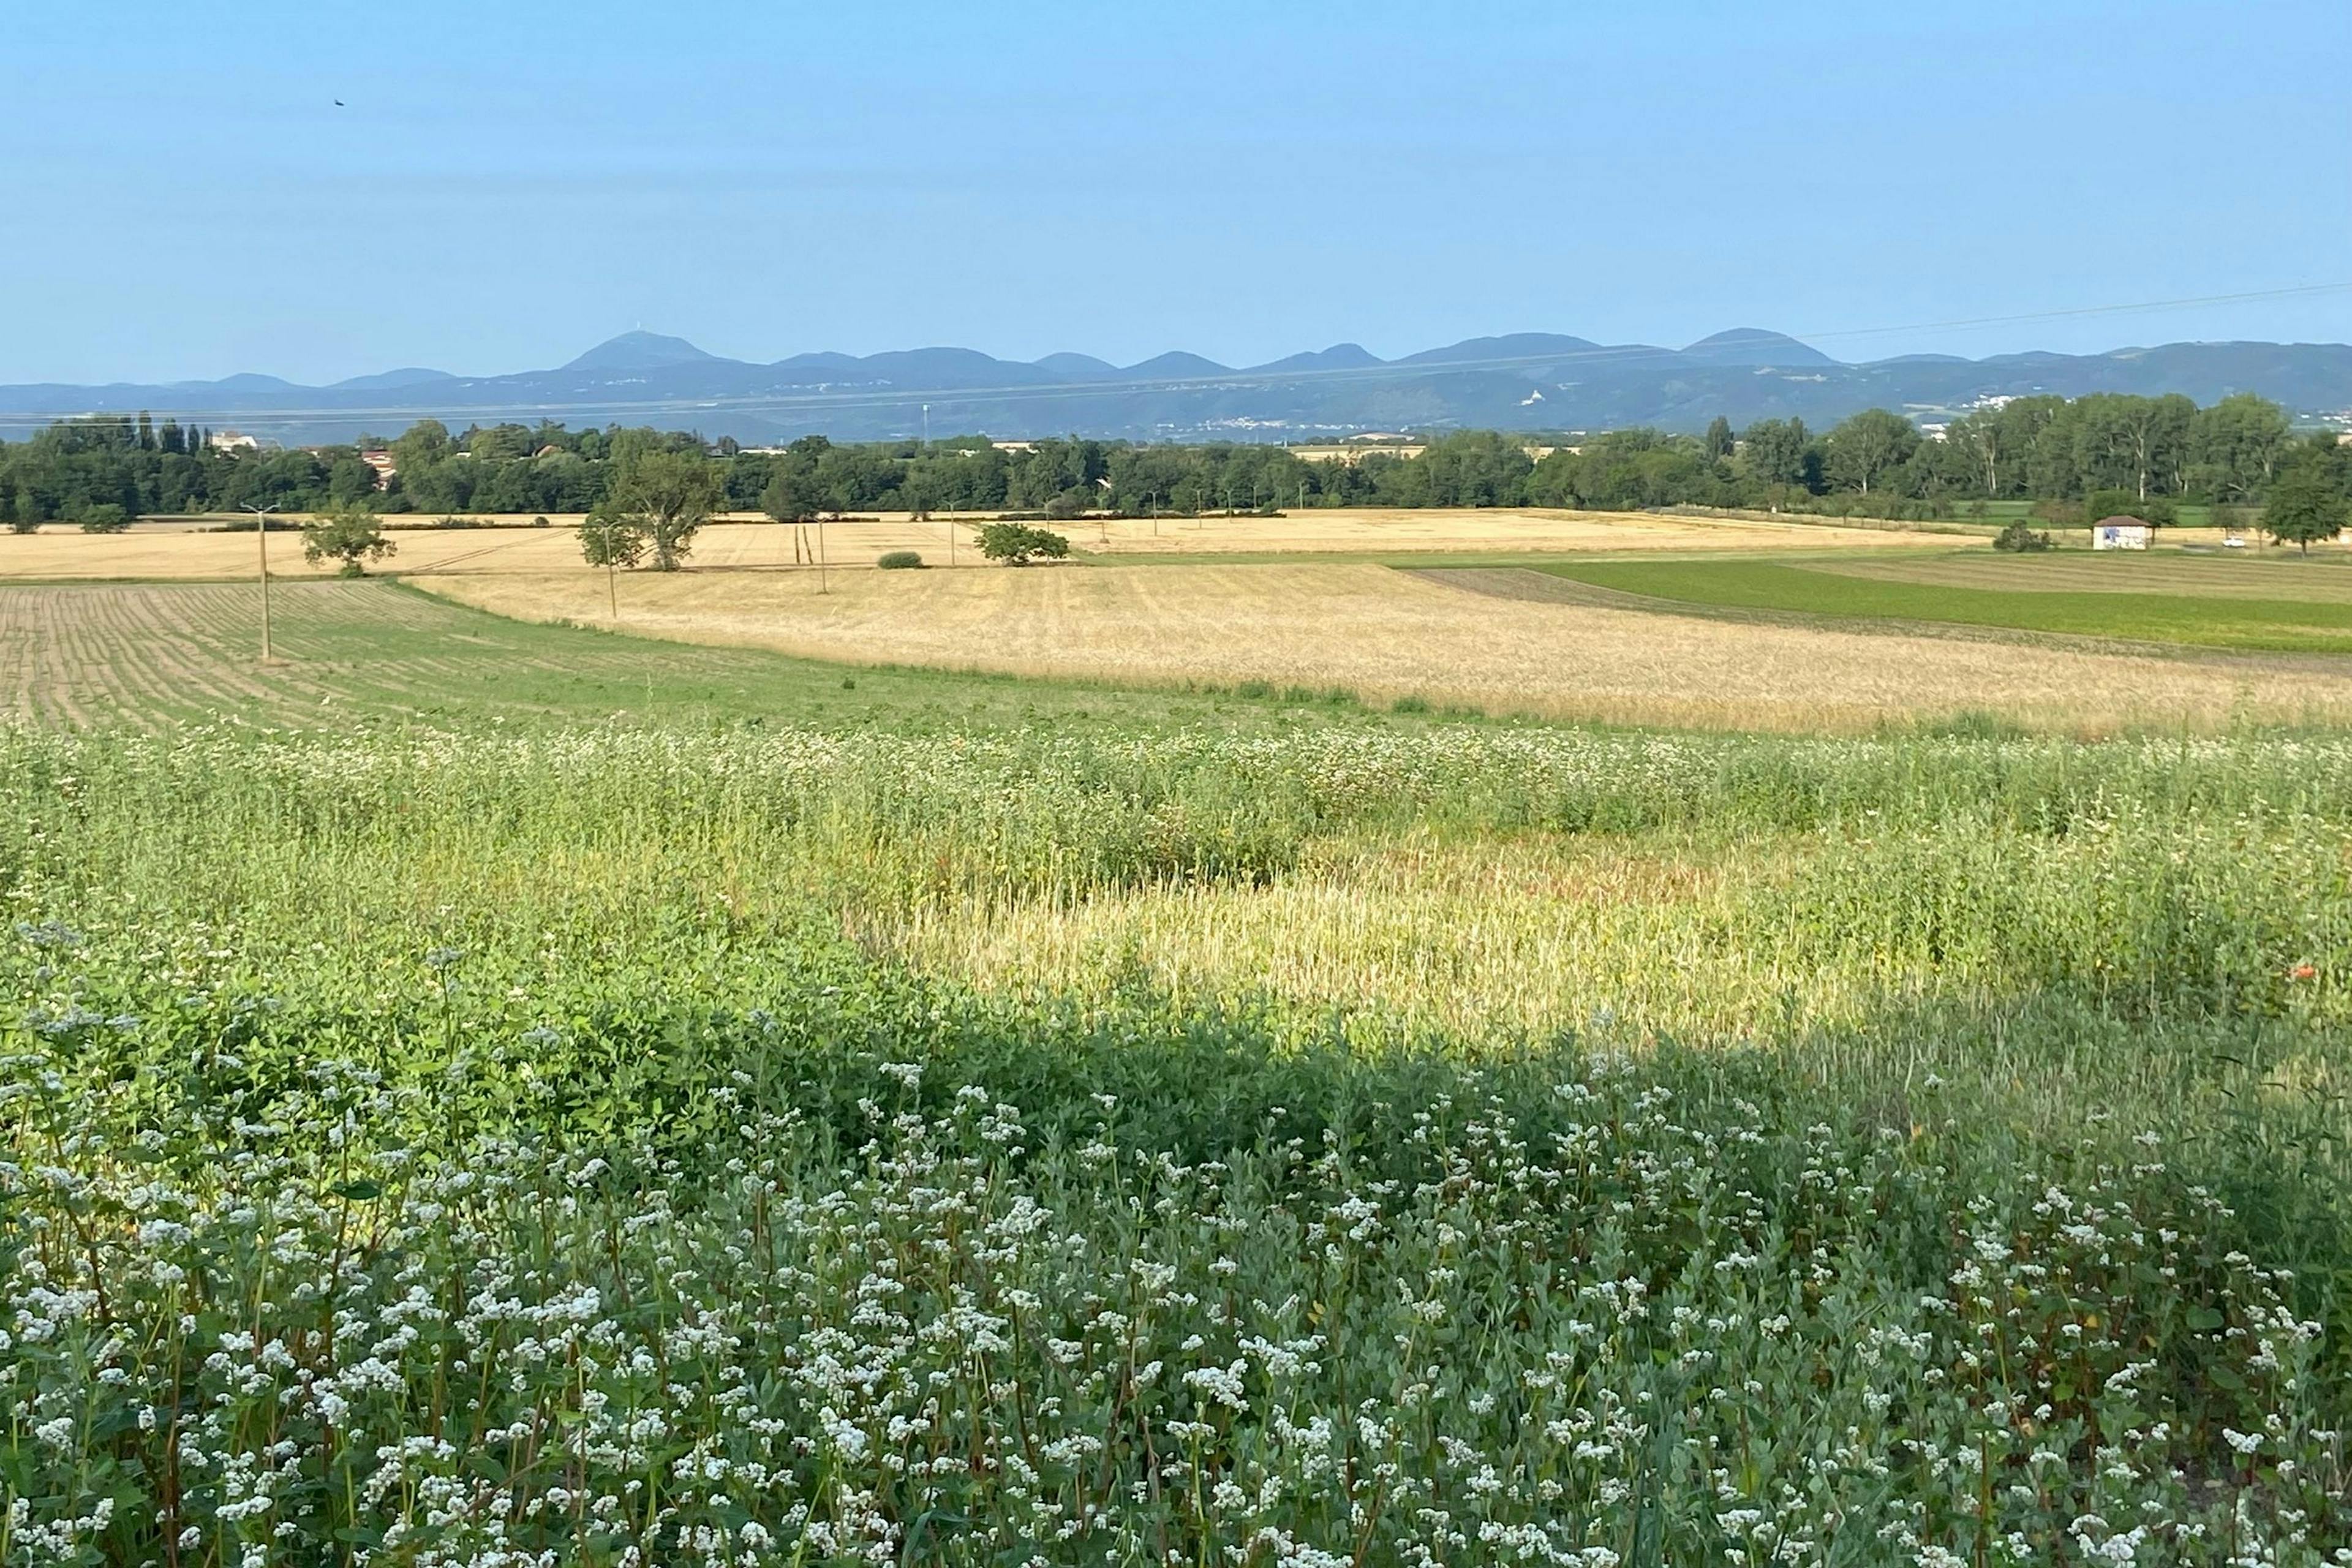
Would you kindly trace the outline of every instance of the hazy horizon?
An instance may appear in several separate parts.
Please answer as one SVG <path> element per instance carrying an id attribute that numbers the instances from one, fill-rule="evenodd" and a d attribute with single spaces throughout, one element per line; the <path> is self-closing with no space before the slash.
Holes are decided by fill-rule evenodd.
<path id="1" fill-rule="evenodd" d="M 255 372 L 314 385 L 411 365 L 478 376 L 553 366 L 635 325 L 745 361 L 958 345 L 1014 361 L 1078 352 L 1126 365 L 1176 349 L 1241 367 L 1349 341 L 1387 360 L 1478 335 L 1538 331 L 1675 347 L 1738 324 L 1790 333 L 1846 362 L 1921 353 L 2093 352 L 2178 341 L 2352 340 L 2352 183 L 2335 176 L 2352 28 L 2316 0 L 1990 3 L 1964 15 L 1895 16 L 1840 3 L 1790 17 L 1701 2 L 1618 16 L 1514 4 L 1431 16 L 1403 5 L 1143 8 L 894 6 L 698 16 L 657 28 L 606 0 L 481 12 L 426 5 L 396 19 L 349 5 L 247 5 L 232 28 L 138 0 L 98 26 L 61 3 L 22 7 L 0 75 L 17 242 L 0 253 L 0 383 L 165 383 Z"/>
<path id="2" fill-rule="evenodd" d="M 271 377 L 297 385 L 331 387 L 344 381 L 368 379 L 405 371 L 438 372 L 464 379 L 493 379 L 510 375 L 540 374 L 563 369 L 572 363 L 612 343 L 637 335 L 682 340 L 711 357 L 756 366 L 786 362 L 798 355 L 828 353 L 824 350 L 795 350 L 789 353 L 771 356 L 731 353 L 723 348 L 683 338 L 683 334 L 662 331 L 651 324 L 627 330 L 583 345 L 576 352 L 547 364 L 514 365 L 494 370 L 463 372 L 412 361 L 360 371 L 330 381 L 308 382 L 277 374 L 267 368 L 249 366 L 216 376 L 176 378 L 172 382 L 132 377 L 118 377 L 108 382 L 26 384 L 0 382 L 4 384 L 43 384 L 86 385 L 95 388 L 110 385 L 202 385 L 248 375 Z M 1933 357 L 1919 351 L 1901 350 L 1866 353 L 1839 353 L 1834 344 L 1817 344 L 1799 334 L 1782 334 L 1822 352 L 1839 363 L 1856 366 L 1908 357 Z M 1266 360 L 1241 363 L 1215 361 L 1223 369 L 1242 371 L 1262 368 L 1294 356 L 1350 346 L 1362 346 L 1350 339 L 1331 343 L 1304 345 Z M 2143 342 L 2116 342 L 2105 348 L 2075 351 L 2081 354 L 2127 353 L 2185 342 L 2224 343 L 2234 340 L 2152 339 Z M 968 344 L 942 342 L 902 345 L 897 348 L 872 351 L 873 355 L 896 353 L 915 353 L 968 349 Z M 1706 339 L 1696 339 L 1687 343 L 1600 343 L 1599 348 L 1647 348 L 1682 351 L 1700 346 Z M 1390 356 L 1377 356 L 1384 364 L 1402 364 L 1422 352 L 1456 346 L 1453 343 L 1430 343 Z M 1123 364 L 1100 355 L 1090 355 L 1118 369 L 1139 369 L 1159 354 Z M 1585 336 L 1571 330 L 1545 328 L 1530 330 L 1537 335 Z M 1343 374 L 1347 372 L 1312 368 L 1287 374 L 1309 376 Z M 1049 354 L 1021 361 L 1007 355 L 991 356 L 1005 363 L 1033 363 L 1054 355 Z M 2033 352 L 2026 349 L 1963 356 L 1972 361 L 1998 357 L 2002 353 Z M 1753 330 L 1772 331 L 1744 323 L 1706 336 Z M 2329 340 L 2310 340 L 2288 346 L 2327 346 Z M 1087 351 L 1080 349 L 1054 352 L 1086 355 Z M 1161 353 L 1189 352 L 1179 345 Z M 1447 363 L 1477 365 L 1485 362 L 1474 361 Z M 1511 334 L 1478 334 L 1482 337 Z"/>

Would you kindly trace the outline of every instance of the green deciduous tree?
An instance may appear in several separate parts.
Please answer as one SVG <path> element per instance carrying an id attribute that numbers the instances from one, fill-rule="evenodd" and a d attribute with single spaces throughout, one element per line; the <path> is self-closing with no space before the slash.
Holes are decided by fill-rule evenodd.
<path id="1" fill-rule="evenodd" d="M 773 471 L 760 497 L 761 510 L 779 522 L 803 522 L 814 520 L 819 514 L 821 497 L 812 473 L 803 471 L 795 467 L 782 467 Z"/>
<path id="2" fill-rule="evenodd" d="M 397 470 L 404 476 L 420 471 L 446 459 L 454 449 L 446 427 L 438 420 L 425 419 L 417 422 L 392 443 L 389 451 Z"/>
<path id="3" fill-rule="evenodd" d="M 1717 416 L 1710 423 L 1706 432 L 1703 442 L 1706 456 L 1710 461 L 1727 458 L 1733 454 L 1736 443 L 1731 426 L 1727 416 Z"/>
<path id="4" fill-rule="evenodd" d="M 983 525 L 976 531 L 976 542 L 983 557 L 1014 566 L 1024 565 L 1034 558 L 1065 559 L 1069 553 L 1067 540 L 1061 534 L 1022 523 L 999 522 Z"/>
<path id="5" fill-rule="evenodd" d="M 1825 439 L 1825 468 L 1833 481 L 1866 495 L 1888 475 L 1900 468 L 1910 458 L 1921 439 L 1917 430 L 1905 418 L 1885 410 L 1872 409 L 1852 416 L 1832 429 Z"/>
<path id="6" fill-rule="evenodd" d="M 1433 440 L 1417 462 L 1428 484 L 1433 504 L 1450 507 L 1486 507 L 1514 504 L 1523 500 L 1524 485 L 1534 466 L 1526 450 L 1524 438 L 1496 432 L 1456 432 Z M 1252 505 L 1256 503 L 1258 486 L 1270 481 L 1279 487 L 1286 476 L 1267 476 L 1262 465 L 1253 478 Z"/>
<path id="7" fill-rule="evenodd" d="M 2319 455 L 2307 449 L 2294 451 L 2280 467 L 2263 511 L 2263 526 L 2277 542 L 2295 543 L 2305 554 L 2311 542 L 2337 538 L 2352 521 L 2352 505 Z"/>
<path id="8" fill-rule="evenodd" d="M 2221 501 L 2242 503 L 2261 498 L 2291 443 L 2290 420 L 2280 405 L 2252 395 L 2242 394 L 2224 398 L 2192 419 L 2189 438 L 2191 473 L 2195 483 Z"/>
<path id="9" fill-rule="evenodd" d="M 2178 509 L 2170 499 L 2162 495 L 2137 496 L 2127 489 L 2104 489 L 2093 492 L 2087 499 L 2084 509 L 2087 521 L 2095 523 L 2112 516 L 2130 516 L 2155 528 L 2171 527 L 2178 520 Z"/>
<path id="10" fill-rule="evenodd" d="M 1754 479 L 1771 486 L 1810 487 L 1812 439 L 1801 419 L 1760 419 L 1749 425 L 1739 437 L 1740 464 Z"/>
<path id="11" fill-rule="evenodd" d="M 676 571 L 690 549 L 694 535 L 723 500 L 724 486 L 714 466 L 698 452 L 641 450 L 620 465 L 608 501 L 612 514 L 640 533 L 655 571 Z"/>
<path id="12" fill-rule="evenodd" d="M 1980 409 L 1954 420 L 1947 430 L 1946 445 L 1955 458 L 1965 464 L 1972 485 L 1987 499 L 1999 499 L 2005 468 L 2019 456 L 2010 447 L 2010 434 L 1999 409 Z"/>
<path id="13" fill-rule="evenodd" d="M 589 512 L 579 533 L 583 556 L 587 564 L 606 569 L 608 580 L 608 599 L 613 615 L 617 618 L 616 571 L 624 567 L 634 569 L 643 558 L 646 543 L 646 533 L 635 522 L 619 513 L 608 497 Z"/>
<path id="14" fill-rule="evenodd" d="M 2135 500 L 2145 500 L 2154 492 L 2179 489 L 2179 478 L 2186 468 L 2195 405 L 2178 395 L 2154 398 L 2112 394 L 2094 394 L 2076 400 L 2073 405 L 2077 464 L 2085 483 L 2127 490 Z"/>
<path id="15" fill-rule="evenodd" d="M 645 534 L 634 522 L 615 513 L 609 501 L 599 505 L 587 515 L 579 532 L 583 561 L 591 566 L 635 568 L 643 558 L 646 546 Z"/>
<path id="16" fill-rule="evenodd" d="M 303 526 L 303 550 L 305 560 L 314 564 L 331 559 L 340 562 L 340 574 L 351 577 L 365 575 L 365 562 L 381 560 L 394 553 L 397 546 L 386 537 L 382 520 L 373 512 L 354 509 L 332 512 Z"/>

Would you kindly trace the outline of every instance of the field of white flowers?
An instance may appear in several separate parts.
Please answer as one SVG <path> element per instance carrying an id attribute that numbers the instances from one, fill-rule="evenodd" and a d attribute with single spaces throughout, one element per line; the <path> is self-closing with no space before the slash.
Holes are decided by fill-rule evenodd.
<path id="1" fill-rule="evenodd" d="M 1 1055 L 0 1564 L 1269 1563 L 2315 1563 L 2352 1562 L 2345 979 L 2352 970 L 2352 743 L 2264 737 L 2175 742 L 1671 738 L 1470 728 L 1247 739 L 1183 731 L 1078 741 L 599 731 L 0 736 L 0 977 L 14 1014 Z M 1193 888 L 1275 900 L 1339 843 L 1409 846 L 1430 931 L 1497 918 L 1442 875 L 1449 853 L 1528 858 L 1587 911 L 1560 963 L 1590 966 L 1569 1016 L 1487 1035 L 1448 1030 L 1411 992 L 1516 984 L 1507 967 L 1399 972 L 1399 1028 L 1367 1033 L 1309 983 L 1265 971 L 1008 988 L 911 963 L 893 929 L 1082 919 L 1098 902 Z M 1562 871 L 1604 852 L 1672 869 L 1615 895 Z"/>

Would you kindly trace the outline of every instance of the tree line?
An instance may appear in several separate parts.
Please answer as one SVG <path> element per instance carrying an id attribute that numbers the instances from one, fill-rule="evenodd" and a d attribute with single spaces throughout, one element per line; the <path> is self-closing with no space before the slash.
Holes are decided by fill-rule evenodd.
<path id="1" fill-rule="evenodd" d="M 2097 506 L 2133 510 L 2161 523 L 2176 502 L 2261 506 L 2284 480 L 2352 496 L 2352 456 L 2326 434 L 2299 437 L 2278 405 L 2242 394 L 2201 409 L 2186 397 L 2018 397 L 1956 418 L 1934 439 L 1899 414 L 1870 409 L 1818 433 L 1796 419 L 1763 419 L 1736 431 L 1722 418 L 1698 437 L 1636 427 L 1571 440 L 1548 451 L 1521 435 L 1470 430 L 1434 437 L 1417 458 L 1372 447 L 1348 463 L 1306 459 L 1284 447 L 1244 443 L 1146 444 L 1068 438 L 1003 449 L 978 437 L 849 445 L 808 436 L 781 449 L 751 450 L 685 433 L 501 424 L 457 431 L 427 419 L 390 439 L 287 450 L 215 449 L 202 431 L 120 416 L 64 420 L 19 443 L 0 443 L 0 518 L 21 528 L 56 521 L 108 528 L 139 516 L 276 506 L 287 511 L 369 510 L 385 513 L 587 513 L 608 502 L 631 469 L 651 455 L 681 456 L 708 466 L 719 507 L 792 521 L 876 510 L 1004 511 L 1065 518 L 1095 511 L 1181 515 L 1321 506 L 1443 508 L 1533 505 L 1615 510 L 1696 506 L 1922 518 L 1962 514 L 1971 501 L 2029 500 L 2051 504 L 2053 517 Z M 383 486 L 362 452 L 387 450 L 394 471 Z"/>

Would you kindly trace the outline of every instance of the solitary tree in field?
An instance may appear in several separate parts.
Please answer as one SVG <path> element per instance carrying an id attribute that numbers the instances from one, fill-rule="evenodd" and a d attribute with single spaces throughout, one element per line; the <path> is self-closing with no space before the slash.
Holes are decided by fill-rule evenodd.
<path id="1" fill-rule="evenodd" d="M 983 525 L 977 530 L 976 542 L 983 557 L 1014 566 L 1024 565 L 1034 558 L 1063 559 L 1069 554 L 1067 541 L 1062 534 L 1020 523 L 1001 522 Z"/>
<path id="2" fill-rule="evenodd" d="M 605 567 L 608 576 L 608 599 L 613 617 L 617 620 L 616 570 L 624 566 L 635 569 L 643 556 L 646 542 L 644 531 L 613 510 L 609 500 L 592 510 L 583 523 L 580 539 L 583 558 L 589 565 Z"/>
<path id="3" fill-rule="evenodd" d="M 2336 489 L 2321 462 L 2298 455 L 2282 467 L 2263 510 L 2263 526 L 2277 542 L 2295 543 L 2306 555 L 2310 542 L 2337 538 L 2352 520 L 2352 503 Z"/>
<path id="4" fill-rule="evenodd" d="M 619 472 L 607 500 L 613 515 L 638 531 L 651 554 L 654 571 L 676 571 L 689 550 L 694 535 L 723 500 L 724 488 L 717 471 L 699 453 L 652 451 L 635 457 Z"/>
<path id="5" fill-rule="evenodd" d="M 314 565 L 330 559 L 341 562 L 340 574 L 350 578 L 365 575 L 364 561 L 379 561 L 395 552 L 396 545 L 386 537 L 381 518 L 373 512 L 355 509 L 332 512 L 304 525 L 304 560 Z"/>

